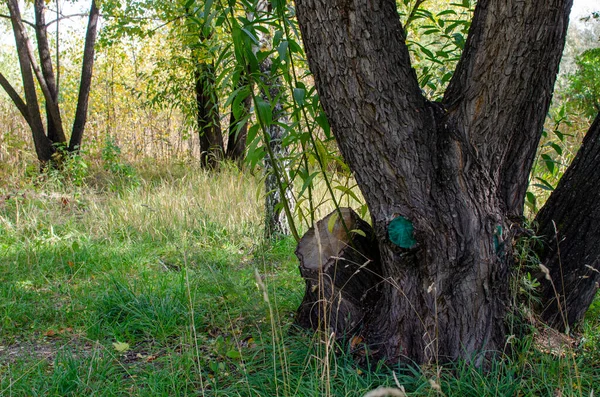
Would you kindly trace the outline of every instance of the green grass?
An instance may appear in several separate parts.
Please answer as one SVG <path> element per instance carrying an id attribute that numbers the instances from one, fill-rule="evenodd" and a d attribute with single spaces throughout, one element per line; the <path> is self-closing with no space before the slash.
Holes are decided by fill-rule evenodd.
<path id="1" fill-rule="evenodd" d="M 137 177 L 114 186 L 110 175 L 93 174 L 83 186 L 74 187 L 59 180 L 46 180 L 1 187 L 0 210 L 0 396 L 360 396 L 380 386 L 397 387 L 395 377 L 411 396 L 534 396 L 555 395 L 559 389 L 563 396 L 589 396 L 593 388 L 600 392 L 600 334 L 598 330 L 600 305 L 595 302 L 583 327 L 585 340 L 574 356 L 558 357 L 540 352 L 530 339 L 517 341 L 516 354 L 495 364 L 491 371 L 483 372 L 465 364 L 417 369 L 387 368 L 375 363 L 372 372 L 356 366 L 348 354 L 331 354 L 331 347 L 314 335 L 291 330 L 292 317 L 302 297 L 304 285 L 298 273 L 292 238 L 266 244 L 262 240 L 262 209 L 258 178 L 226 168 L 217 173 L 208 173 L 183 165 L 157 169 L 143 168 Z"/>

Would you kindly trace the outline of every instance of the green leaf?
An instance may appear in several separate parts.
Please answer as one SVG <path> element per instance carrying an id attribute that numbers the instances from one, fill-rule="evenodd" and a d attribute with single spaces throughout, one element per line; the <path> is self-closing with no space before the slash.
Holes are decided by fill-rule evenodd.
<path id="1" fill-rule="evenodd" d="M 246 142 L 247 144 L 248 145 L 252 143 L 255 139 L 260 128 L 260 125 L 258 124 L 254 124 L 248 129 Z"/>
<path id="2" fill-rule="evenodd" d="M 345 194 L 348 195 L 356 201 L 359 202 L 361 201 L 359 199 L 353 191 L 345 186 L 341 185 L 338 185 L 333 188 L 341 191 Z"/>
<path id="3" fill-rule="evenodd" d="M 358 229 L 354 229 L 349 232 L 354 233 L 355 233 L 363 237 L 366 237 L 366 233 L 362 230 Z"/>
<path id="4" fill-rule="evenodd" d="M 204 14 L 206 19 L 209 14 L 210 16 L 211 9 L 213 4 L 213 0 L 206 0 L 204 6 Z"/>
<path id="5" fill-rule="evenodd" d="M 247 97 L 252 94 L 248 86 L 244 86 L 238 91 L 233 100 L 232 110 L 235 118 L 238 120 L 243 116 L 244 116 L 246 112 L 246 108 L 244 107 L 243 103 Z"/>
<path id="6" fill-rule="evenodd" d="M 391 221 L 388 226 L 388 236 L 391 242 L 398 246 L 402 248 L 409 249 L 414 247 L 417 243 L 413 236 L 414 228 L 412 222 L 405 218 L 400 216 Z"/>
<path id="7" fill-rule="evenodd" d="M 322 111 L 321 114 L 314 119 L 317 123 L 322 129 L 327 139 L 331 139 L 331 132 L 330 127 L 327 116 Z"/>
<path id="8" fill-rule="evenodd" d="M 443 11 L 437 14 L 438 17 L 445 15 L 449 15 L 449 14 L 453 15 L 457 15 L 457 13 L 453 10 L 449 9 L 444 11 Z"/>
<path id="9" fill-rule="evenodd" d="M 461 49 L 463 49 L 465 44 L 465 40 L 463 35 L 459 33 L 455 33 L 451 36 L 454 38 L 455 45 Z"/>
<path id="10" fill-rule="evenodd" d="M 421 50 L 426 56 L 432 60 L 434 60 L 436 59 L 434 55 L 431 51 L 426 48 L 422 46 L 420 46 Z"/>
<path id="11" fill-rule="evenodd" d="M 558 130 L 554 130 L 553 133 L 558 137 L 561 142 L 564 141 L 564 134 Z"/>
<path id="12" fill-rule="evenodd" d="M 241 354 L 236 350 L 231 350 L 226 352 L 226 356 L 232 359 L 237 359 L 241 358 Z"/>
<path id="13" fill-rule="evenodd" d="M 549 142 L 551 143 L 549 144 L 555 151 L 559 156 L 561 156 L 563 152 L 562 148 L 557 144 L 553 142 Z"/>
<path id="14" fill-rule="evenodd" d="M 536 202 L 537 200 L 535 194 L 529 191 L 526 194 L 526 198 L 525 203 L 532 211 L 536 212 L 537 210 Z"/>
<path id="15" fill-rule="evenodd" d="M 286 40 L 285 40 L 281 42 L 277 48 L 278 53 L 281 60 L 283 61 L 287 61 L 287 52 L 289 44 L 290 43 Z"/>
<path id="16" fill-rule="evenodd" d="M 532 186 L 540 188 L 544 190 L 551 191 L 552 191 L 554 190 L 545 185 L 541 184 L 533 184 Z"/>
<path id="17" fill-rule="evenodd" d="M 291 52 L 294 53 L 302 53 L 302 48 L 296 41 L 292 40 L 288 40 L 289 47 Z"/>
<path id="18" fill-rule="evenodd" d="M 330 215 L 327 226 L 329 233 L 332 233 L 336 222 L 339 216 L 339 213 L 336 211 Z"/>
<path id="19" fill-rule="evenodd" d="M 542 188 L 545 190 L 553 191 L 555 188 L 549 182 L 542 178 L 538 177 L 535 178 L 540 181 L 544 186 Z"/>
<path id="20" fill-rule="evenodd" d="M 264 127 L 269 127 L 272 123 L 272 113 L 270 103 L 259 97 L 256 97 L 255 100 L 256 107 L 259 120 Z"/>
<path id="21" fill-rule="evenodd" d="M 316 176 L 321 172 L 315 171 L 306 178 L 301 178 L 304 180 L 302 188 L 301 188 L 299 193 L 298 196 L 301 196 L 308 187 L 312 184 L 312 180 L 313 180 L 315 176 Z"/>
<path id="22" fill-rule="evenodd" d="M 554 174 L 555 166 L 555 162 L 550 156 L 546 154 L 542 154 L 541 156 L 544 161 L 547 168 L 550 172 L 550 173 Z"/>
<path id="23" fill-rule="evenodd" d="M 294 88 L 293 91 L 293 97 L 297 104 L 301 107 L 304 105 L 304 102 L 306 91 L 304 88 Z"/>

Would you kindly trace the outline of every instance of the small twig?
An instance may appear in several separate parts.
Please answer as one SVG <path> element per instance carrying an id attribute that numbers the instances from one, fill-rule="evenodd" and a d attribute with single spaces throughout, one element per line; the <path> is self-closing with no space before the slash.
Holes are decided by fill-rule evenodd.
<path id="1" fill-rule="evenodd" d="M 37 26 L 34 23 L 21 19 L 21 23 L 22 22 L 34 28 Z M 0 14 L 1 19 L 2 18 L 11 19 L 10 15 Z"/>

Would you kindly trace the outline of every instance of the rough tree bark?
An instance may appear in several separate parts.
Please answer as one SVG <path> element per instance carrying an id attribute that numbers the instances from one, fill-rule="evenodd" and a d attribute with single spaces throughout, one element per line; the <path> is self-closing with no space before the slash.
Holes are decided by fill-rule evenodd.
<path id="1" fill-rule="evenodd" d="M 475 361 L 504 348 L 506 333 L 504 322 L 508 301 L 508 273 L 511 255 L 511 226 L 515 217 L 521 215 L 529 172 L 549 105 L 564 43 L 571 0 L 496 1 L 482 0 L 478 1 L 464 52 L 442 103 L 429 102 L 422 94 L 410 58 L 394 0 L 296 0 L 296 9 L 309 62 L 319 94 L 341 151 L 353 172 L 369 207 L 382 261 L 383 295 L 366 323 L 363 335 L 375 354 L 390 361 L 400 360 L 420 363 L 452 361 L 461 358 Z M 394 244 L 388 234 L 389 225 L 397 219 L 413 228 L 414 244 Z"/>
<path id="2" fill-rule="evenodd" d="M 597 292 L 600 279 L 600 201 L 600 175 L 598 168 L 600 161 L 600 114 L 598 114 L 573 162 L 561 179 L 557 187 L 536 217 L 535 222 L 538 226 L 538 234 L 546 239 L 540 253 L 540 259 L 549 270 L 551 282 L 542 274 L 539 278 L 542 284 L 542 318 L 551 325 L 561 330 L 571 328 L 581 320 Z"/>

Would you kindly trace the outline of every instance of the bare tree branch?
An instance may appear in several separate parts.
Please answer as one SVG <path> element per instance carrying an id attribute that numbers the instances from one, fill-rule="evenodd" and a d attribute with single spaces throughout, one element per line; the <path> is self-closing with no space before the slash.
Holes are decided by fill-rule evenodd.
<path id="1" fill-rule="evenodd" d="M 62 21 L 62 20 L 71 18 L 76 17 L 85 17 L 89 16 L 89 13 L 76 13 L 78 14 L 62 15 L 60 17 L 50 21 L 51 22 L 47 22 L 45 25 L 46 28 L 50 26 L 55 23 Z"/>
<path id="2" fill-rule="evenodd" d="M 24 23 L 30 26 L 35 28 L 35 24 L 31 22 L 24 20 L 20 20 Z M 0 18 L 11 19 L 10 15 L 0 14 Z"/>
<path id="3" fill-rule="evenodd" d="M 29 125 L 31 124 L 31 120 L 27 106 L 23 99 L 19 95 L 2 73 L 0 71 L 0 86 L 2 86 L 18 109 Z"/>

